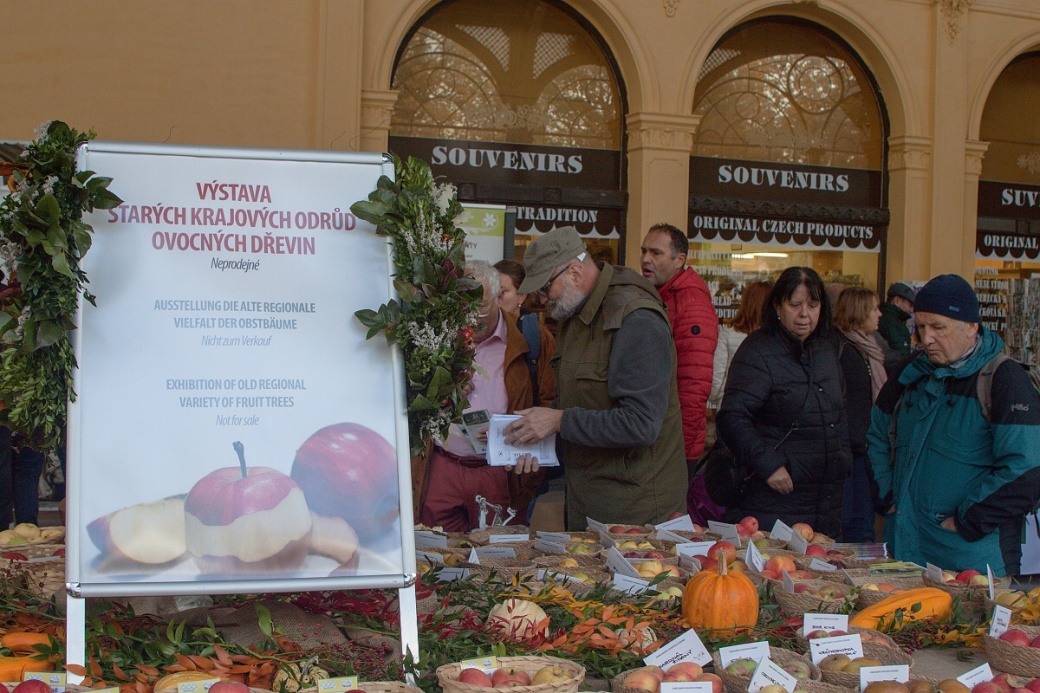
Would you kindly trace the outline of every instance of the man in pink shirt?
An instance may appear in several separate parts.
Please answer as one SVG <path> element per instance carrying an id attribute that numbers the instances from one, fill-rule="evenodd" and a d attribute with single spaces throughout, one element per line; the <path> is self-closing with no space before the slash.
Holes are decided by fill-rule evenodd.
<path id="1" fill-rule="evenodd" d="M 435 442 L 428 460 L 422 486 L 419 521 L 428 526 L 440 526 L 446 531 L 467 531 L 479 526 L 479 509 L 474 496 L 481 495 L 490 503 L 514 508 L 518 514 L 511 524 L 523 524 L 526 520 L 526 510 L 544 473 L 537 471 L 537 464 L 518 466 L 512 475 L 513 468 L 488 466 L 484 453 L 477 453 L 456 424 L 452 424 L 447 439 Z M 499 307 L 500 274 L 488 262 L 476 261 L 467 264 L 467 274 L 480 282 L 484 290 L 473 337 L 475 353 L 474 373 L 467 412 L 486 410 L 489 415 L 508 413 L 531 406 L 533 394 L 525 356 L 528 348 L 526 340 L 513 321 L 503 314 Z"/>

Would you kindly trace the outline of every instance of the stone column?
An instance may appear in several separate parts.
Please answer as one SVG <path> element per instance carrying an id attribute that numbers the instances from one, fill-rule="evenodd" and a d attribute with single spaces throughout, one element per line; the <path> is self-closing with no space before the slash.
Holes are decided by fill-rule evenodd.
<path id="1" fill-rule="evenodd" d="M 972 232 L 965 234 L 963 250 L 964 257 L 971 259 L 971 273 L 963 275 L 973 283 L 974 265 L 977 243 L 978 189 L 982 171 L 982 164 L 984 156 L 989 146 L 988 142 L 970 140 L 965 143 L 965 167 L 963 201 L 963 214 L 966 227 L 970 225 Z"/>
<path id="2" fill-rule="evenodd" d="M 361 97 L 361 129 L 357 150 L 369 152 L 387 152 L 391 117 L 398 95 L 397 91 L 387 90 L 362 90 Z"/>
<path id="3" fill-rule="evenodd" d="M 889 138 L 889 193 L 888 206 L 892 213 L 887 239 L 886 278 L 888 283 L 903 280 L 926 280 L 930 278 L 929 251 L 932 241 L 930 191 L 930 169 L 932 145 L 931 138 L 919 136 L 902 136 Z M 881 294 L 888 288 L 878 287 Z"/>
<path id="4" fill-rule="evenodd" d="M 642 112 L 627 115 L 628 150 L 628 210 L 626 220 L 626 237 L 624 242 L 625 264 L 634 268 L 639 268 L 639 249 L 646 230 L 655 223 L 668 222 L 686 231 L 688 214 L 689 162 L 694 137 L 700 118 L 690 115 Z"/>

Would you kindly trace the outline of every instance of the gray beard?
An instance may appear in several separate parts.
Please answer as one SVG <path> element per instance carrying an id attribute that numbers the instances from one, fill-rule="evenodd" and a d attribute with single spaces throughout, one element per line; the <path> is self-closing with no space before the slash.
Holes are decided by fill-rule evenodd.
<path id="1" fill-rule="evenodd" d="M 563 287 L 563 292 L 560 298 L 548 301 L 547 306 L 550 315 L 554 320 L 561 321 L 568 319 L 578 312 L 587 297 L 576 288 L 568 285 Z"/>

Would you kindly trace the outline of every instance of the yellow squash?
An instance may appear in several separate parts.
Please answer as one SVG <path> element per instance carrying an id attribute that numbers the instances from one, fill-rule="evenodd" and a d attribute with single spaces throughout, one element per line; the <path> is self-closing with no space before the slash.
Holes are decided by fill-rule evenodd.
<path id="1" fill-rule="evenodd" d="M 877 630 L 882 622 L 887 629 L 898 629 L 904 623 L 934 618 L 943 620 L 951 615 L 952 597 L 948 592 L 932 587 L 923 587 L 898 592 L 860 611 L 849 620 L 849 625 L 863 627 Z M 896 614 L 901 610 L 901 621 L 897 621 Z"/>

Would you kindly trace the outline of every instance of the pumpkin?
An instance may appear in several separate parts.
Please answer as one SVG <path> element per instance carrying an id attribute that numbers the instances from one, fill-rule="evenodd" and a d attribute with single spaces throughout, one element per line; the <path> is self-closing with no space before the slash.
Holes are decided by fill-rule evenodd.
<path id="1" fill-rule="evenodd" d="M 747 576 L 737 571 L 729 572 L 725 561 L 719 561 L 717 571 L 705 570 L 694 575 L 687 583 L 683 591 L 682 614 L 687 624 L 699 632 L 711 631 L 713 636 L 731 636 L 741 631 L 749 630 L 756 625 L 759 614 L 759 599 L 757 589 Z"/>
<path id="2" fill-rule="evenodd" d="M 879 625 L 884 624 L 886 628 L 897 630 L 905 623 L 932 618 L 943 619 L 950 617 L 952 608 L 952 597 L 949 593 L 935 587 L 923 587 L 898 592 L 873 604 L 859 612 L 849 619 L 849 626 L 856 626 L 879 630 Z M 901 618 L 897 623 L 896 612 L 901 612 Z"/>
<path id="3" fill-rule="evenodd" d="M 35 648 L 36 645 L 50 646 L 51 640 L 49 636 L 44 633 L 26 632 L 9 632 L 0 637 L 0 646 L 8 649 L 15 653 L 22 654 L 33 654 L 37 652 Z"/>
<path id="4" fill-rule="evenodd" d="M 545 633 L 548 627 L 548 617 L 542 608 L 535 603 L 521 599 L 511 598 L 503 602 L 495 605 L 490 611 L 487 623 L 490 630 L 500 632 L 510 639 L 516 641 L 528 640 Z"/>

